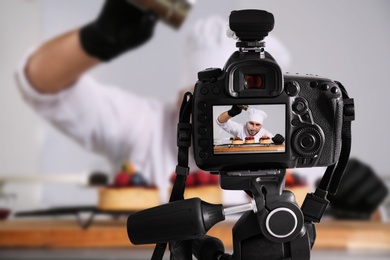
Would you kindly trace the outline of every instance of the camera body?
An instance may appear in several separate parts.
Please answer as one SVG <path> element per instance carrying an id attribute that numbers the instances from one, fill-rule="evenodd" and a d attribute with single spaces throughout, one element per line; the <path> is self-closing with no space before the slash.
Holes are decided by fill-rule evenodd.
<path id="1" fill-rule="evenodd" d="M 271 55 L 260 48 L 260 52 L 256 51 L 235 51 L 228 60 L 223 69 L 215 68 L 207 69 L 198 73 L 198 80 L 195 86 L 193 98 L 193 140 L 194 154 L 196 163 L 201 169 L 214 172 L 268 169 L 282 169 L 300 167 L 328 166 L 337 163 L 341 148 L 341 135 L 343 115 L 343 103 L 342 94 L 337 82 L 327 78 L 311 75 L 283 75 L 280 68 Z M 256 144 L 237 146 L 226 138 L 219 138 L 219 133 L 224 132 L 216 121 L 218 116 L 222 111 L 231 109 L 232 105 L 243 105 L 266 111 L 268 116 L 262 127 L 267 128 L 267 124 L 272 126 L 273 131 L 285 137 L 285 142 L 279 145 L 271 144 L 264 146 Z M 244 120 L 241 124 L 246 128 Z M 236 120 L 233 116 L 230 120 Z"/>

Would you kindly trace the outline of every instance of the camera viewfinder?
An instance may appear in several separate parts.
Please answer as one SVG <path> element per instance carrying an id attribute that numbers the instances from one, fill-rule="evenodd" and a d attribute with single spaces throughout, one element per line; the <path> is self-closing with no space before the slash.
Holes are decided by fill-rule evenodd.
<path id="1" fill-rule="evenodd" d="M 261 75 L 257 75 L 249 74 L 244 76 L 245 88 L 248 89 L 259 89 L 263 88 L 263 76 Z"/>

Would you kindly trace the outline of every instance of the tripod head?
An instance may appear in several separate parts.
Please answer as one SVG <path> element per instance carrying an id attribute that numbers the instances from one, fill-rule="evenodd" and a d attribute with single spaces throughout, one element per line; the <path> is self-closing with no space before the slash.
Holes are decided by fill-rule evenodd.
<path id="1" fill-rule="evenodd" d="M 217 223 L 224 220 L 227 215 L 240 213 L 244 213 L 233 229 L 234 259 L 252 259 L 250 258 L 240 258 L 241 255 L 251 254 L 259 256 L 265 256 L 274 254 L 285 257 L 290 256 L 294 250 L 285 251 L 285 247 L 291 247 L 292 243 L 296 243 L 294 247 L 296 252 L 309 256 L 310 249 L 314 241 L 314 228 L 308 224 L 304 225 L 304 217 L 291 192 L 284 190 L 285 170 L 265 170 L 253 172 L 237 172 L 221 173 L 221 188 L 236 190 L 244 190 L 252 196 L 252 201 L 246 204 L 225 208 L 220 204 L 212 204 L 202 201 L 198 198 L 176 201 L 132 214 L 128 219 L 127 226 L 129 238 L 133 244 L 139 244 L 162 243 L 187 240 L 202 241 L 202 243 L 194 242 L 194 255 L 205 255 L 201 251 L 205 248 L 211 249 L 204 241 L 207 231 Z M 211 243 L 215 243 L 215 239 L 206 239 Z M 225 254 L 217 247 L 220 254 Z M 263 245 L 270 246 L 265 249 Z M 252 241 L 251 244 L 245 241 Z"/>

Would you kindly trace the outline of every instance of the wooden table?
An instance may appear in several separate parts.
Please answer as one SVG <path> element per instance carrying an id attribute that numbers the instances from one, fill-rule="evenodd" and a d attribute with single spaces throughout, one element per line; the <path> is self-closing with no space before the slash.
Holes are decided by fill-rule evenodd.
<path id="1" fill-rule="evenodd" d="M 134 248 L 135 246 L 130 243 L 127 236 L 125 220 L 97 220 L 87 229 L 80 228 L 75 220 L 55 220 L 51 219 L 45 220 L 38 219 L 34 220 L 13 220 L 0 222 L 0 248 L 82 248 Z M 316 225 L 317 231 L 317 237 L 314 249 L 321 250 L 325 249 L 344 250 L 348 249 L 390 251 L 390 223 L 354 221 L 353 222 L 343 221 L 325 221 Z M 226 248 L 232 248 L 232 239 L 231 230 L 233 222 L 224 221 L 218 224 L 211 229 L 208 234 L 220 238 L 223 242 Z M 152 248 L 153 244 L 144 246 L 137 246 L 137 248 Z"/>
<path id="2" fill-rule="evenodd" d="M 285 145 L 278 145 L 272 144 L 268 145 L 252 144 L 243 144 L 241 145 L 222 145 L 214 146 L 214 153 L 250 153 L 271 152 L 284 152 L 285 150 Z"/>

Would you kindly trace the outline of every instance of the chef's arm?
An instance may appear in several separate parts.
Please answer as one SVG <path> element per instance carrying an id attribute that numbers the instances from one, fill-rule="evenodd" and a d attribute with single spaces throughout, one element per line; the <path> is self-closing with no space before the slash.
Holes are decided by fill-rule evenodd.
<path id="1" fill-rule="evenodd" d="M 221 113 L 218 117 L 217 119 L 219 123 L 223 124 L 227 122 L 230 118 L 232 118 L 228 113 L 226 110 L 225 112 Z"/>
<path id="2" fill-rule="evenodd" d="M 38 92 L 45 93 L 56 93 L 66 88 L 79 78 L 79 76 L 87 70 L 100 63 L 100 59 L 87 54 L 81 46 L 79 38 L 79 30 L 75 30 L 57 37 L 45 43 L 30 56 L 25 69 L 25 73 L 31 84 Z"/>
<path id="3" fill-rule="evenodd" d="M 116 57 L 129 50 L 140 46 L 149 40 L 152 36 L 157 19 L 153 13 L 147 13 L 131 5 L 125 0 L 106 0 L 100 13 L 95 20 L 81 28 L 59 36 L 45 43 L 33 53 L 27 63 L 25 70 L 27 77 L 36 90 L 43 93 L 54 93 L 66 88 L 79 78 L 81 74 L 103 61 L 108 61 Z"/>
<path id="4" fill-rule="evenodd" d="M 231 118 L 241 113 L 243 108 L 237 105 L 233 105 L 231 109 L 227 111 L 223 112 L 219 115 L 217 119 L 219 123 L 223 124 L 224 123 L 225 123 Z"/>

